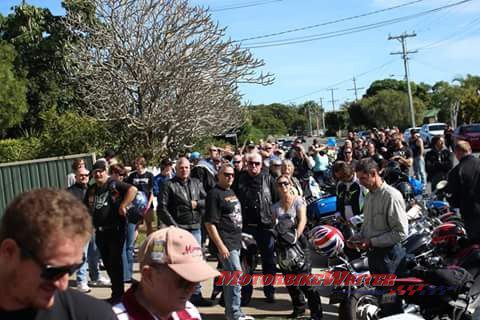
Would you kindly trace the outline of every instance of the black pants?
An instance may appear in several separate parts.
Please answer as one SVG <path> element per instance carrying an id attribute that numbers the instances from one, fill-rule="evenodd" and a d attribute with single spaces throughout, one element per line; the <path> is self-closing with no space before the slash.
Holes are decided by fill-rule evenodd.
<path id="1" fill-rule="evenodd" d="M 399 270 L 398 270 L 404 260 L 406 254 L 404 248 L 399 244 L 393 245 L 395 246 L 384 248 L 371 248 L 367 254 L 369 269 L 372 274 L 398 274 Z M 401 301 L 398 297 L 393 302 L 385 303 L 380 302 L 382 311 L 381 312 L 381 316 L 383 317 L 396 314 L 403 312 Z M 381 289 L 385 289 L 383 286 Z"/>
<path id="2" fill-rule="evenodd" d="M 295 311 L 300 310 L 306 310 L 307 303 L 312 317 L 321 317 L 323 312 L 321 304 L 320 296 L 315 286 L 305 285 L 296 286 L 292 285 L 286 285 L 287 289 L 292 301 L 293 308 Z M 299 240 L 305 255 L 305 259 L 306 263 L 302 269 L 295 272 L 282 271 L 283 275 L 290 274 L 311 274 L 311 256 L 306 237 L 301 236 Z M 305 297 L 307 298 L 307 302 L 305 301 Z"/>
<path id="3" fill-rule="evenodd" d="M 119 299 L 123 296 L 124 290 L 123 268 L 122 253 L 125 240 L 125 227 L 113 227 L 102 231 L 96 230 L 96 244 L 99 250 L 108 275 L 111 279 L 112 299 Z"/>

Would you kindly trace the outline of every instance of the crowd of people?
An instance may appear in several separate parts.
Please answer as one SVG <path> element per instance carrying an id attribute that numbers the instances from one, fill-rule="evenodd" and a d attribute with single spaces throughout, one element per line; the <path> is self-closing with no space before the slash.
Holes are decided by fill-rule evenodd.
<path id="1" fill-rule="evenodd" d="M 367 137 L 359 137 L 351 131 L 341 147 L 330 141 L 324 145 L 315 140 L 307 149 L 302 139 L 296 139 L 287 151 L 274 141 L 249 142 L 241 149 L 210 147 L 205 158 L 198 151 L 173 159 L 165 159 L 160 162 L 160 173 L 155 175 L 148 171 L 146 159 L 140 156 L 135 159 L 133 171 L 118 162 L 111 152 L 95 162 L 89 171 L 81 158 L 73 163 L 68 192 L 48 189 L 31 191 L 21 195 L 6 209 L 0 229 L 0 277 L 4 285 L 0 290 L 0 318 L 14 318 L 18 315 L 27 315 L 27 319 L 50 319 L 52 315 L 71 312 L 81 314 L 77 319 L 82 319 L 93 311 L 82 304 L 90 304 L 103 311 L 91 317 L 113 318 L 105 306 L 79 295 L 79 291 L 88 293 L 91 286 L 111 286 L 110 302 L 118 319 L 200 319 L 197 306 L 211 306 L 213 301 L 202 296 L 201 282 L 219 274 L 203 260 L 208 242 L 208 252 L 218 259 L 218 270 L 243 271 L 240 260 L 243 232 L 255 238 L 261 259 L 262 273 L 266 275 L 276 274 L 278 264 L 282 273 L 310 273 L 312 268 L 309 242 L 305 234 L 307 223 L 307 199 L 313 196 L 310 186 L 314 183 L 321 187 L 334 184 L 337 200 L 337 211 L 345 220 L 362 213 L 365 217 L 362 230 L 347 243 L 350 247 L 366 249 L 372 273 L 394 273 L 404 254 L 399 242 L 408 234 L 404 194 L 384 181 L 382 177 L 393 161 L 400 171 L 408 175 L 411 169 L 415 177 L 424 184 L 431 182 L 433 189 L 440 180 L 449 179 L 452 206 L 459 207 L 471 239 L 480 239 L 479 223 L 480 205 L 475 199 L 480 173 L 479 159 L 473 157 L 468 142 L 458 141 L 452 149 L 445 147 L 444 137 L 435 137 L 428 152 L 417 132 L 413 131 L 407 142 L 398 128 L 380 130 L 372 129 Z M 322 310 L 319 293 L 311 286 L 288 286 L 293 312 L 288 316 L 293 319 L 304 314 L 309 307 L 311 319 L 322 319 Z M 243 313 L 241 307 L 249 304 L 253 291 L 251 284 L 241 288 L 239 284 L 223 286 L 223 301 L 226 319 L 242 320 L 254 318 Z M 281 228 L 292 231 L 304 258 L 300 269 L 278 260 L 278 239 L 272 229 Z M 140 223 L 145 223 L 147 238 L 135 254 L 136 238 Z M 276 303 L 275 286 L 265 285 L 263 290 L 266 303 Z M 77 272 L 77 291 L 67 290 L 68 276 Z M 132 277 L 135 258 L 140 263 L 140 281 L 134 281 Z M 139 193 L 145 194 L 145 203 L 140 209 L 134 202 Z M 99 276 L 99 259 L 107 271 L 108 279 Z M 460 163 L 452 171 L 454 154 Z M 27 292 L 29 280 L 35 289 Z M 125 292 L 125 282 L 133 285 Z"/>

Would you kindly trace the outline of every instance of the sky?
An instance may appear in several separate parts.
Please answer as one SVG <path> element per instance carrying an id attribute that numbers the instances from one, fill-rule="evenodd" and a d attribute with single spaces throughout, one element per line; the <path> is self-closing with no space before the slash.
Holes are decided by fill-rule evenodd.
<path id="1" fill-rule="evenodd" d="M 388 40 L 389 35 L 396 36 L 406 32 L 417 36 L 406 38 L 407 49 L 419 51 L 409 55 L 410 81 L 432 84 L 438 81 L 448 81 L 471 74 L 480 75 L 480 0 L 390 0 L 190 0 L 191 4 L 210 8 L 213 19 L 226 28 L 226 35 L 234 40 L 242 40 L 241 45 L 250 50 L 256 58 L 263 59 L 265 64 L 261 71 L 273 73 L 275 80 L 271 86 L 249 85 L 240 85 L 244 103 L 256 104 L 285 103 L 300 104 L 309 100 L 322 101 L 326 111 L 333 110 L 332 89 L 336 108 L 346 101 L 355 100 L 353 77 L 355 77 L 359 98 L 373 81 L 387 78 L 404 79 L 404 69 L 401 55 L 393 55 L 389 53 L 401 51 L 401 43 L 397 40 Z M 55 14 L 63 14 L 60 0 L 26 0 L 30 4 L 48 8 Z M 11 7 L 21 2 L 20 0 L 0 0 L 0 13 L 8 15 Z M 284 34 L 273 37 L 266 37 L 250 40 L 245 39 L 279 32 Z M 290 32 L 286 31 L 313 26 L 302 31 Z M 358 30 L 362 32 L 349 33 L 345 30 Z M 314 36 L 324 38 L 309 41 Z M 285 44 L 285 39 L 290 39 L 293 43 Z M 325 39 L 325 35 L 333 36 Z"/>

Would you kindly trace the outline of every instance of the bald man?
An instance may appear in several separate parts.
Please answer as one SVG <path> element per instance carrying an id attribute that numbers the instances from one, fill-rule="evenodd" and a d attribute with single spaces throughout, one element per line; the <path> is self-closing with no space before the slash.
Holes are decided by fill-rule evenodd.
<path id="1" fill-rule="evenodd" d="M 176 176 L 165 182 L 159 194 L 158 215 L 164 225 L 171 226 L 175 226 L 181 228 L 190 232 L 200 244 L 201 242 L 201 218 L 204 212 L 206 195 L 202 182 L 195 178 L 190 177 L 190 162 L 186 157 L 180 157 L 176 163 Z M 211 306 L 211 302 L 202 298 L 200 290 L 200 286 L 198 286 L 195 292 L 192 296 L 191 301 L 195 306 Z"/>
<path id="2" fill-rule="evenodd" d="M 456 158 L 460 162 L 448 173 L 448 194 L 450 194 L 449 201 L 452 206 L 460 209 L 461 216 L 465 223 L 465 229 L 470 240 L 475 243 L 480 243 L 480 197 L 478 196 L 480 191 L 480 159 L 474 157 L 470 145 L 467 141 L 459 140 L 456 144 L 454 149 Z"/>

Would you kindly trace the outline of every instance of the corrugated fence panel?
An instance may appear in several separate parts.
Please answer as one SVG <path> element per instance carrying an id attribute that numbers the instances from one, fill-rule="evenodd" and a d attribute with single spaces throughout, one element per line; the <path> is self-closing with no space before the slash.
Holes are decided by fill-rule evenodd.
<path id="1" fill-rule="evenodd" d="M 27 161 L 0 164 L 0 218 L 2 215 L 7 205 L 13 200 L 15 196 L 25 191 L 41 187 L 62 188 L 66 188 L 67 181 L 66 176 L 72 171 L 71 168 L 74 159 L 81 158 L 85 160 L 87 168 L 91 168 L 95 160 L 95 154 L 81 154 L 62 157 L 42 159 Z"/>

